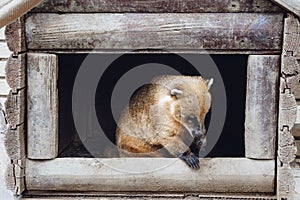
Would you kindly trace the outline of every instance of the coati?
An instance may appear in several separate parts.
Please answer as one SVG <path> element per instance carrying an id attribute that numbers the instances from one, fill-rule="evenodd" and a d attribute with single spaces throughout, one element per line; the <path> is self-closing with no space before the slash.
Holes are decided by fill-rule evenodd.
<path id="1" fill-rule="evenodd" d="M 164 157 L 170 155 L 178 157 L 187 163 L 189 167 L 196 169 L 199 168 L 199 164 L 198 153 L 201 148 L 206 142 L 206 131 L 204 125 L 205 117 L 211 106 L 211 95 L 209 90 L 214 80 L 205 80 L 199 76 L 181 76 L 165 75 L 156 77 L 148 84 L 143 86 L 132 95 L 128 105 L 124 110 L 117 125 L 116 134 L 116 140 L 118 149 L 120 156 L 127 157 L 143 157 L 147 156 L 156 157 Z"/>

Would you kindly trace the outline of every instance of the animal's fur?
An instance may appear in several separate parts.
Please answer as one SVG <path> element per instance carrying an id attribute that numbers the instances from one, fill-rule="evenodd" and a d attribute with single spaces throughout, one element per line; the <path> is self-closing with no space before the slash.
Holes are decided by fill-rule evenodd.
<path id="1" fill-rule="evenodd" d="M 134 93 L 130 100 L 129 104 L 125 109 L 118 123 L 116 134 L 117 145 L 121 156 L 166 156 L 169 154 L 180 158 L 187 162 L 190 167 L 199 168 L 199 162 L 197 156 L 202 144 L 205 143 L 205 130 L 204 123 L 205 117 L 211 106 L 211 97 L 209 90 L 211 83 L 206 81 L 200 77 L 182 76 L 160 76 L 153 79 L 152 83 L 144 86 Z M 192 144 L 192 148 L 188 147 Z"/>

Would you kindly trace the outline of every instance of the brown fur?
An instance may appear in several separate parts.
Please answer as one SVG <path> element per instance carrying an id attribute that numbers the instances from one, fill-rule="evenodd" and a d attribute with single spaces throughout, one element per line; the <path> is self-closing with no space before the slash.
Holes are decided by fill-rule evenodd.
<path id="1" fill-rule="evenodd" d="M 145 85 L 133 95 L 128 105 L 125 109 L 118 123 L 116 134 L 117 145 L 121 156 L 165 156 L 168 154 L 178 157 L 184 153 L 190 151 L 189 146 L 192 142 L 194 138 L 192 132 L 197 129 L 196 125 L 204 131 L 204 123 L 205 117 L 211 106 L 211 97 L 209 91 L 209 86 L 205 80 L 200 77 L 182 76 L 167 76 L 158 76 L 152 80 L 152 84 Z M 191 123 L 190 119 L 194 119 L 195 123 Z M 175 94 L 171 93 L 175 90 Z"/>

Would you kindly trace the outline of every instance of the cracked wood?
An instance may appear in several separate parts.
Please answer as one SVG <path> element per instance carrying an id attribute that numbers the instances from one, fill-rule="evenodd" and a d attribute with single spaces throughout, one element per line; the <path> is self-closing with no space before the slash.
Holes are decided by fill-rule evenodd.
<path id="1" fill-rule="evenodd" d="M 245 155 L 247 158 L 264 159 L 275 159 L 275 144 L 277 125 L 277 112 L 278 80 L 280 61 L 280 55 L 267 56 L 257 55 L 250 55 L 248 59 L 247 78 L 247 93 L 246 102 L 245 125 Z"/>
<path id="2" fill-rule="evenodd" d="M 265 14 L 249 13 L 214 13 L 192 14 L 160 13 L 162 14 L 130 13 L 119 14 L 107 13 L 99 14 L 30 14 L 26 20 L 26 36 L 28 49 L 39 50 L 47 50 L 51 49 L 60 50 L 65 50 L 104 49 L 108 50 L 129 49 L 182 49 L 199 50 L 203 49 L 212 50 L 224 50 L 228 51 L 235 50 L 268 50 L 272 51 L 281 50 L 282 36 L 282 29 L 283 15 L 266 13 Z"/>
<path id="3" fill-rule="evenodd" d="M 56 157 L 58 153 L 58 101 L 57 80 L 58 76 L 57 59 L 57 55 L 50 54 L 28 53 L 27 69 L 28 87 L 27 100 L 28 132 L 27 136 L 28 148 L 28 158 L 35 159 L 51 159 Z"/>

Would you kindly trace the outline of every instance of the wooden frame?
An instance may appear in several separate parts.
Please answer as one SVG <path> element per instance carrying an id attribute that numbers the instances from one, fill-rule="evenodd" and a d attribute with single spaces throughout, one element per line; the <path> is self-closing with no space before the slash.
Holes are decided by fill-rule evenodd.
<path id="1" fill-rule="evenodd" d="M 231 51 L 243 54 L 267 54 L 266 58 L 271 54 L 273 64 L 278 62 L 278 56 L 274 55 L 283 50 L 281 58 L 280 84 L 279 88 L 278 133 L 277 171 L 276 178 L 277 183 L 276 192 L 277 196 L 281 198 L 291 197 L 294 187 L 294 183 L 290 181 L 291 177 L 290 163 L 295 159 L 295 144 L 291 134 L 291 130 L 295 121 L 296 111 L 294 96 L 295 84 L 299 79 L 297 74 L 299 66 L 294 61 L 299 48 L 299 33 L 294 31 L 299 29 L 299 20 L 292 15 L 285 19 L 284 26 L 282 23 L 282 14 L 276 14 L 276 13 L 266 15 L 264 23 L 258 21 L 252 30 L 254 35 L 255 40 L 243 41 L 235 39 L 230 42 L 237 42 L 227 50 L 226 48 L 216 43 L 212 45 L 212 52 L 227 53 Z M 96 41 L 91 40 L 93 31 L 97 33 L 102 33 L 102 31 L 110 31 L 104 27 L 91 25 L 92 32 L 77 31 L 85 37 L 82 41 L 79 36 L 71 34 L 73 26 L 66 26 L 66 32 L 70 34 L 68 40 L 64 41 L 57 37 L 52 40 L 47 40 L 50 33 L 56 30 L 55 23 L 60 22 L 75 16 L 75 14 L 64 14 L 60 15 L 52 14 L 31 14 L 26 20 L 26 31 L 24 31 L 24 25 L 21 19 L 11 25 L 11 31 L 7 33 L 8 45 L 13 44 L 13 38 L 19 41 L 25 41 L 21 33 L 27 33 L 27 44 L 29 49 L 34 55 L 38 52 L 47 53 L 51 52 L 55 53 L 80 52 L 84 51 L 89 52 L 94 48 L 100 46 L 101 50 L 114 50 L 134 48 L 139 44 L 122 43 L 115 38 L 111 38 L 112 42 L 107 41 L 103 38 L 97 36 Z M 25 131 L 24 124 L 26 87 L 22 77 L 22 70 L 24 70 L 24 59 L 27 49 L 22 48 L 22 43 L 18 43 L 21 45 L 12 45 L 11 51 L 13 52 L 10 63 L 7 67 L 7 75 L 11 70 L 11 74 L 6 78 L 11 81 L 11 91 L 6 104 L 7 120 L 10 125 L 6 135 L 7 150 L 12 162 L 8 169 L 8 185 L 20 195 L 25 188 L 24 179 L 25 152 L 24 139 Z M 28 182 L 27 189 L 36 189 L 37 181 L 40 182 L 47 179 L 33 177 L 34 172 L 38 175 L 48 175 L 43 171 L 36 170 L 42 166 L 49 167 L 59 163 L 65 163 L 64 159 L 57 158 L 49 161 L 38 161 L 27 159 L 26 173 Z M 259 159 L 270 159 L 270 161 L 258 160 L 258 161 L 245 158 L 242 162 L 252 165 L 257 162 L 266 163 L 272 162 L 273 156 L 275 151 L 273 142 L 269 143 L 263 142 L 260 147 L 265 150 L 264 146 L 267 145 L 267 150 L 261 156 L 259 153 L 246 150 L 247 157 Z M 146 26 L 140 30 L 137 38 L 139 42 L 146 44 L 150 44 L 151 48 L 161 48 L 165 46 L 155 42 L 141 33 L 146 30 Z M 185 48 L 186 44 L 177 44 L 166 37 L 164 42 L 168 42 L 167 47 L 172 50 L 176 49 Z M 178 33 L 180 37 L 187 37 L 205 30 L 196 24 L 193 28 L 197 30 L 196 33 L 191 29 L 187 28 L 187 34 Z M 112 14 L 86 14 L 81 21 L 84 21 L 96 16 L 111 20 Z M 130 14 L 120 14 L 118 20 L 120 20 L 119 28 L 128 26 L 127 20 L 130 18 Z M 252 14 L 241 14 L 247 22 L 246 16 L 253 21 L 258 20 L 262 15 L 256 13 Z M 166 28 L 166 32 L 159 35 L 163 37 L 179 30 L 172 28 Z M 142 23 L 135 21 L 135 23 L 147 24 L 147 20 L 151 20 L 150 15 L 144 14 L 142 19 Z M 203 159 L 203 163 L 227 163 L 216 159 L 207 160 Z M 49 26 L 43 26 L 42 22 L 43 18 L 49 18 L 54 19 L 49 22 Z M 191 22 L 188 14 L 182 14 L 184 23 Z M 249 192 L 255 191 L 253 184 L 257 180 L 250 180 Z M 192 46 L 194 47 L 193 52 L 199 50 L 197 46 L 200 41 L 196 39 Z M 218 17 L 230 16 L 227 18 L 236 18 L 234 14 L 227 14 L 222 13 Z M 269 191 L 270 181 L 274 190 L 274 179 L 268 179 L 267 186 Z M 91 163 L 96 160 L 74 159 L 79 163 L 87 161 Z M 210 172 L 218 175 L 218 180 L 222 180 L 222 174 L 212 170 Z M 262 32 L 256 35 L 254 31 L 256 27 L 261 27 Z M 268 38 L 257 37 L 265 31 L 268 34 Z M 281 47 L 282 29 L 284 27 L 284 36 L 283 47 Z M 269 46 L 265 46 L 264 40 L 271 41 L 275 41 Z M 257 172 L 250 172 L 249 176 L 259 177 Z M 179 162 L 174 167 L 185 170 Z M 273 77 L 269 80 L 276 85 L 277 79 Z M 55 153 L 48 157 L 41 157 L 44 159 L 55 158 Z M 125 36 L 121 39 L 134 40 L 129 36 Z M 38 32 L 34 31 L 37 26 L 43 32 Z M 273 110 L 267 115 L 271 116 L 277 110 Z M 258 47 L 250 47 L 253 41 Z M 125 166 L 128 166 L 129 160 L 125 159 Z M 103 179 L 99 178 L 96 182 L 93 182 L 95 185 Z M 196 14 L 198 20 L 202 20 L 201 16 Z M 68 181 L 72 182 L 72 178 L 65 177 Z M 164 14 L 154 14 L 163 18 Z M 12 81 L 18 73 L 17 81 Z M 241 31 L 240 34 L 242 38 L 246 37 Z M 277 92 L 272 90 L 272 94 L 276 96 Z M 214 15 L 203 14 L 210 18 Z M 270 29 L 270 27 L 275 24 L 275 28 Z M 242 164 L 238 167 L 248 167 Z M 217 38 L 222 36 L 215 33 Z M 157 26 L 164 26 L 163 22 Z M 182 25 L 178 29 L 185 29 Z M 47 183 L 55 184 L 51 180 Z M 257 58 L 264 60 L 260 55 Z M 203 47 L 207 44 L 200 43 Z M 15 140 L 12 144 L 9 140 Z M 203 184 L 200 179 L 199 185 Z M 197 191 L 197 188 L 190 191 Z M 270 99 L 273 103 L 275 99 Z M 251 141 L 248 146 L 252 146 Z M 46 9 L 46 7 L 37 9 Z M 56 45 L 62 42 L 62 45 Z M 273 137 L 270 134 L 268 138 Z M 107 170 L 105 167 L 101 170 Z M 78 170 L 76 173 L 81 174 Z M 168 23 L 172 23 L 171 19 Z M 97 41 L 101 41 L 100 45 Z M 261 79 L 258 75 L 257 79 Z M 163 162 L 163 159 L 158 161 Z M 89 8 L 82 8 L 88 10 Z M 266 168 L 269 170 L 270 166 Z"/>
<path id="2" fill-rule="evenodd" d="M 261 161 L 244 158 L 225 158 L 201 159 L 202 166 L 201 171 L 196 171 L 189 168 L 182 162 L 178 159 L 164 158 L 114 158 L 110 159 L 90 158 L 57 158 L 57 159 L 46 161 L 27 160 L 26 173 L 26 185 L 29 190 L 41 190 L 41 188 L 48 188 L 53 191 L 77 191 L 120 192 L 181 192 L 222 193 L 252 193 L 263 192 L 272 194 L 274 191 L 274 182 L 275 176 L 274 168 L 276 163 L 272 160 L 267 160 Z M 126 170 L 132 170 L 139 166 L 140 173 L 126 172 Z M 166 166 L 158 170 L 153 170 L 149 166 L 155 167 Z M 214 181 L 211 181 L 212 177 Z"/>

